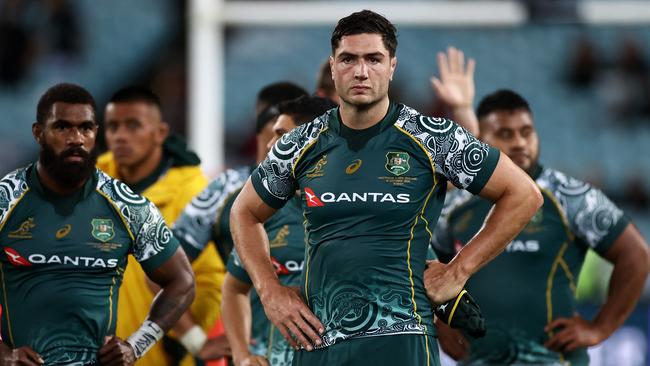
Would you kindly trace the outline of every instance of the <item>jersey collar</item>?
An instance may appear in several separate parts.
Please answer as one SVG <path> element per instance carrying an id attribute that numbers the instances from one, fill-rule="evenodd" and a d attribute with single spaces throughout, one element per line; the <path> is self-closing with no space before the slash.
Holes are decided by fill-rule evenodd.
<path id="1" fill-rule="evenodd" d="M 44 187 L 40 181 L 37 172 L 36 163 L 32 163 L 27 169 L 28 170 L 26 176 L 28 186 L 45 198 L 56 200 L 57 199 L 68 199 L 75 196 L 78 196 L 80 200 L 87 198 L 92 192 L 94 192 L 98 182 L 97 169 L 93 172 L 80 191 L 75 192 L 67 196 L 60 195 Z"/>
<path id="2" fill-rule="evenodd" d="M 391 101 L 387 112 L 383 119 L 379 122 L 380 126 L 379 133 L 383 132 L 383 131 L 397 122 L 402 105 Z M 338 107 L 329 111 L 329 122 L 328 120 L 329 129 L 340 135 L 341 130 L 341 126 L 340 107 Z M 374 125 L 367 129 L 373 129 Z"/>

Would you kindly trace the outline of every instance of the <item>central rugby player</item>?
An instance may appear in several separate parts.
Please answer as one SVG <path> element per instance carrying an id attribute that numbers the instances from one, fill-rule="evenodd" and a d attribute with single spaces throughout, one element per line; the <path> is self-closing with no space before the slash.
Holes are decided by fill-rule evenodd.
<path id="1" fill-rule="evenodd" d="M 469 276 L 499 253 L 525 225 L 542 203 L 541 195 L 530 178 L 497 150 L 479 141 L 464 129 L 450 120 L 426 117 L 409 107 L 389 101 L 388 88 L 397 64 L 395 27 L 383 17 L 370 11 L 361 11 L 340 20 L 332 36 L 331 70 L 341 107 L 331 111 L 283 136 L 244 186 L 231 211 L 231 224 L 236 248 L 265 308 L 268 317 L 292 345 L 303 349 L 295 354 L 293 365 L 439 365 L 431 305 L 444 302 L 458 295 Z M 448 264 L 425 260 L 431 234 L 443 204 L 447 181 L 493 202 L 495 206 L 482 231 Z M 280 284 L 268 254 L 268 241 L 262 224 L 294 196 L 296 190 L 300 190 L 306 230 L 307 253 L 301 295 Z"/>

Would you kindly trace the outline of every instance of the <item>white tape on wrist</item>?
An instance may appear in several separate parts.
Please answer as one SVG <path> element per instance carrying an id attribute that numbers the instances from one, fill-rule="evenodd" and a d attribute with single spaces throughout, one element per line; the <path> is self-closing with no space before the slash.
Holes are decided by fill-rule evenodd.
<path id="1" fill-rule="evenodd" d="M 207 341 L 207 336 L 201 327 L 197 325 L 195 325 L 192 327 L 179 338 L 180 343 L 184 346 L 189 353 L 196 356 L 200 351 L 203 347 Z"/>
<path id="2" fill-rule="evenodd" d="M 133 348 L 136 358 L 140 358 L 159 340 L 164 336 L 164 331 L 155 323 L 146 319 L 139 329 L 130 336 L 126 340 Z"/>

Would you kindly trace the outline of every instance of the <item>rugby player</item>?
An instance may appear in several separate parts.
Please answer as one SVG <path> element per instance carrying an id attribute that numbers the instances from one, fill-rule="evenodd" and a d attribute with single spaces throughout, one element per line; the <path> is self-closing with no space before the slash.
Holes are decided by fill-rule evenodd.
<path id="1" fill-rule="evenodd" d="M 292 346 L 304 348 L 294 355 L 294 365 L 348 364 L 395 365 L 433 365 L 439 364 L 432 315 L 432 304 L 440 304 L 458 295 L 469 276 L 499 253 L 529 220 L 541 204 L 541 195 L 530 178 L 507 158 L 448 119 L 424 117 L 407 106 L 391 102 L 388 97 L 388 87 L 396 66 L 396 29 L 387 19 L 373 12 L 365 10 L 339 20 L 332 36 L 331 74 L 341 101 L 340 106 L 282 137 L 247 181 L 231 210 L 231 226 L 237 251 L 260 297 L 268 317 Z M 481 232 L 447 265 L 434 261 L 424 263 L 430 237 L 443 203 L 447 180 L 462 188 L 495 202 L 495 207 Z M 275 212 L 294 197 L 296 190 L 300 190 L 308 245 L 301 295 L 280 283 L 266 249 L 269 244 L 263 225 Z"/>
<path id="2" fill-rule="evenodd" d="M 481 139 L 501 150 L 533 178 L 543 194 L 544 203 L 525 228 L 507 247 L 503 253 L 469 279 L 466 286 L 480 305 L 486 319 L 487 335 L 480 339 L 467 339 L 459 332 L 440 324 L 440 342 L 443 350 L 464 364 L 557 364 L 586 365 L 589 361 L 586 348 L 601 343 L 620 327 L 633 309 L 640 295 L 650 268 L 650 258 L 646 241 L 621 210 L 598 189 L 539 163 L 539 142 L 531 110 L 526 100 L 513 91 L 499 90 L 485 97 L 480 103 L 477 110 Z M 450 260 L 477 233 L 492 206 L 490 202 L 457 191 L 449 195 L 433 241 L 436 251 L 442 259 Z M 576 313 L 575 291 L 577 279 L 586 253 L 590 249 L 614 264 L 607 300 L 593 320 L 586 320 Z M 471 98 L 460 103 L 472 105 Z"/>
<path id="3" fill-rule="evenodd" d="M 173 230 L 190 258 L 197 258 L 208 246 L 210 239 L 215 243 L 224 262 L 228 262 L 232 246 L 228 215 L 234 199 L 252 170 L 248 165 L 235 169 L 229 169 L 216 178 L 197 196 L 185 208 L 175 224 Z M 256 123 L 256 162 L 264 159 L 268 142 L 273 136 L 273 123 L 278 115 L 277 103 L 281 101 L 307 95 L 305 90 L 291 83 L 282 82 L 269 85 L 262 89 L 258 95 L 256 106 L 256 110 L 259 114 Z M 252 347 L 252 354 L 266 355 L 266 338 L 268 334 L 268 322 L 264 321 L 263 313 L 254 313 L 253 322 L 253 332 L 255 343 Z M 222 308 L 225 312 L 222 318 L 226 321 L 227 298 L 224 296 Z M 229 275 L 225 275 L 224 284 L 224 294 L 228 291 Z M 283 227 L 278 227 L 271 235 L 275 237 Z M 292 235 L 303 232 L 293 230 Z M 252 296 L 253 303 L 256 298 Z M 233 355 L 237 358 L 237 352 Z M 237 350 L 236 344 L 233 349 Z"/>
<path id="4" fill-rule="evenodd" d="M 4 255 L 0 257 L 0 270 L 4 295 L 0 300 L 3 311 L 1 330 L 0 357 L 4 365 L 131 365 L 151 348 L 188 308 L 194 296 L 194 280 L 191 268 L 183 251 L 153 204 L 122 183 L 95 169 L 96 155 L 95 143 L 97 130 L 95 100 L 84 88 L 71 84 L 58 84 L 47 90 L 38 103 L 36 121 L 32 126 L 33 137 L 42 146 L 38 162 L 10 173 L 0 181 L 0 234 Z M 149 277 L 161 287 L 147 318 L 126 340 L 115 336 L 116 316 L 119 289 L 129 254 L 133 254 Z"/>
<path id="5" fill-rule="evenodd" d="M 127 184 L 135 193 L 140 194 L 153 202 L 161 212 L 167 224 L 172 225 L 188 202 L 207 185 L 208 179 L 201 171 L 199 159 L 194 152 L 188 150 L 180 137 L 168 133 L 169 128 L 162 118 L 162 109 L 158 96 L 146 88 L 132 86 L 117 91 L 111 98 L 104 111 L 105 137 L 109 151 L 98 158 L 97 168 Z M 216 358 L 223 355 L 227 341 L 223 335 L 218 343 L 210 343 L 211 348 L 205 346 L 206 334 L 214 324 L 219 312 L 224 266 L 212 245 L 191 265 L 196 278 L 196 297 L 189 310 L 173 328 L 176 336 L 191 354 L 203 359 Z M 133 256 L 129 256 L 129 265 L 125 271 L 119 298 L 116 336 L 130 335 L 146 317 L 156 291 L 151 291 L 146 275 Z M 166 338 L 157 344 L 137 363 L 144 366 L 164 366 L 178 363 L 178 359 L 183 359 L 181 365 L 194 365 L 193 358 L 185 352 L 177 356 L 179 347 L 164 347 L 167 342 L 177 342 Z M 166 352 L 168 348 L 175 350 Z"/>
<path id="6" fill-rule="evenodd" d="M 224 282 L 223 299 L 223 308 L 224 322 L 229 340 L 233 347 L 233 360 L 236 366 L 244 365 L 257 366 L 269 365 L 274 366 L 290 366 L 295 352 L 273 325 L 269 323 L 258 297 L 250 298 L 252 283 L 234 250 L 227 265 L 228 271 Z M 300 206 L 300 200 L 297 196 L 264 225 L 270 238 L 269 247 L 270 255 L 277 275 L 284 286 L 299 286 L 304 262 L 304 220 Z M 278 110 L 279 115 L 273 124 L 274 137 L 268 142 L 266 152 L 272 147 L 279 137 L 298 126 L 310 121 L 336 106 L 330 99 L 315 97 L 301 97 L 297 99 L 280 103 Z M 262 356 L 249 351 L 249 341 L 251 337 L 251 314 L 255 321 L 264 323 L 255 329 L 264 329 L 267 347 Z M 252 334 L 253 339 L 261 338 L 259 334 Z"/>

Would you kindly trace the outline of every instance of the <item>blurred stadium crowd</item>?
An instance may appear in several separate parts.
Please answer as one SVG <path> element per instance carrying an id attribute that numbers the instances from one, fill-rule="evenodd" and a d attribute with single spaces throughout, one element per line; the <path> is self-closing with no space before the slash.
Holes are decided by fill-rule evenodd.
<path id="1" fill-rule="evenodd" d="M 428 79 L 437 73 L 435 54 L 455 45 L 477 61 L 476 94 L 479 99 L 488 92 L 500 88 L 510 88 L 521 92 L 531 103 L 541 141 L 541 161 L 598 186 L 631 216 L 645 237 L 650 237 L 650 46 L 650 25 L 614 26 L 574 24 L 571 7 L 547 7 L 542 2 L 528 1 L 533 21 L 517 27 L 490 27 L 478 30 L 472 27 L 399 27 L 399 65 L 391 90 L 392 98 L 406 102 L 428 115 L 449 116 L 450 112 L 436 97 Z M 35 159 L 37 148 L 27 126 L 34 121 L 34 105 L 45 89 L 57 82 L 66 81 L 83 85 L 97 98 L 99 112 L 114 92 L 127 85 L 146 85 L 160 97 L 163 115 L 173 133 L 185 135 L 187 101 L 185 0 L 152 0 L 99 2 L 90 0 L 0 0 L 0 133 L 1 175 Z M 320 67 L 330 54 L 328 42 L 332 27 L 306 26 L 300 29 L 278 26 L 230 26 L 226 28 L 225 101 L 226 164 L 230 167 L 253 163 L 256 148 L 254 114 L 255 96 L 264 85 L 281 80 L 291 81 L 310 91 L 316 90 Z M 609 341 L 613 350 L 631 344 L 642 359 L 630 360 L 630 364 L 645 364 L 647 355 L 650 290 L 647 286 L 640 304 L 624 329 Z M 578 294 L 585 312 L 593 311 L 606 294 L 609 265 L 594 256 L 588 260 L 581 277 Z M 595 363 L 608 364 L 606 344 L 592 351 Z"/>

